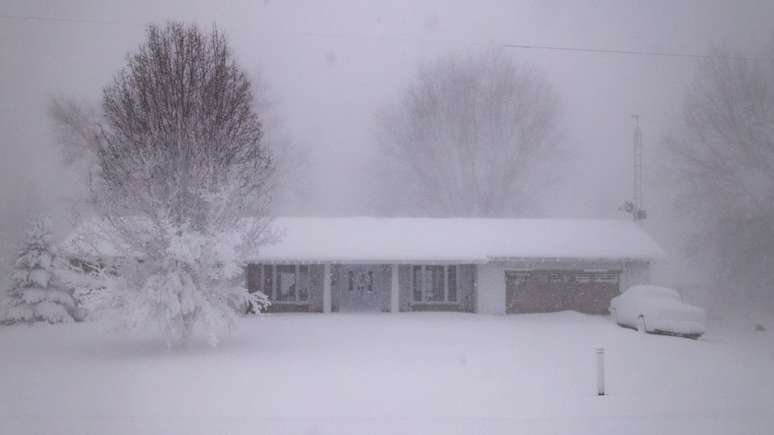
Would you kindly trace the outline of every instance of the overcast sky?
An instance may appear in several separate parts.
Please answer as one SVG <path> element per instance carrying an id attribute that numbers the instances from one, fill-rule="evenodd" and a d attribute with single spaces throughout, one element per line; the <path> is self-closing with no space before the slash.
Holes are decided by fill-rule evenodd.
<path id="1" fill-rule="evenodd" d="M 308 175 L 314 188 L 299 211 L 308 214 L 345 215 L 369 213 L 368 194 L 361 179 L 371 176 L 365 164 L 372 152 L 372 119 L 375 109 L 398 96 L 421 62 L 444 54 L 496 48 L 506 43 L 697 53 L 704 53 L 715 44 L 752 54 L 771 40 L 774 2 L 662 1 L 382 1 L 143 1 L 0 1 L 0 16 L 59 17 L 62 21 L 0 18 L 0 207 L 4 224 L 12 221 L 18 205 L 43 206 L 62 217 L 62 199 L 74 190 L 55 153 L 45 112 L 47 96 L 56 93 L 97 101 L 100 90 L 123 65 L 126 53 L 142 42 L 145 24 L 173 19 L 209 25 L 214 22 L 227 34 L 243 67 L 264 77 L 284 119 L 286 134 L 309 155 Z M 685 59 L 515 49 L 500 49 L 517 61 L 531 62 L 544 71 L 564 101 L 568 158 L 561 170 L 566 181 L 545 198 L 545 213 L 555 216 L 618 217 L 617 205 L 631 196 L 631 113 L 641 115 L 647 152 L 655 146 L 673 116 L 679 113 L 682 94 L 689 81 L 696 61 Z M 646 202 L 655 203 L 654 170 L 651 162 L 646 169 Z"/>

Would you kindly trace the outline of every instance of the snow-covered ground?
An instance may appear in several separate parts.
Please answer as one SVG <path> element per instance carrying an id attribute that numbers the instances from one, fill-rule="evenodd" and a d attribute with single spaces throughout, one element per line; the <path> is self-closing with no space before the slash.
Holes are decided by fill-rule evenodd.
<path id="1" fill-rule="evenodd" d="M 492 316 L 450 313 L 424 313 L 351 315 L 277 314 L 243 320 L 239 330 L 215 349 L 200 343 L 189 349 L 167 350 L 161 340 L 147 337 L 120 337 L 96 323 L 47 326 L 0 328 L 0 434 L 420 434 L 601 434 L 774 434 L 774 334 L 738 327 L 714 327 L 698 341 L 669 337 L 644 335 L 614 326 L 608 319 L 565 312 L 546 315 Z M 594 387 L 594 347 L 606 347 L 608 397 L 596 397 Z"/>

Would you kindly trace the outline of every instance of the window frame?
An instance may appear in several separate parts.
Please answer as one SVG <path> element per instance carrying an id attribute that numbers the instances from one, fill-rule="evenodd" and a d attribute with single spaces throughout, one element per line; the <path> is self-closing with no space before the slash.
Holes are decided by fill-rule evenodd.
<path id="1" fill-rule="evenodd" d="M 459 278 L 459 270 L 458 265 L 454 264 L 447 265 L 429 264 L 424 265 L 412 265 L 411 272 L 411 282 L 412 287 L 411 291 L 412 303 L 417 304 L 459 304 L 460 293 Z M 426 294 L 426 285 L 434 286 L 431 278 L 430 284 L 426 284 L 426 277 L 430 276 L 434 276 L 431 271 L 433 267 L 443 267 L 442 278 L 444 283 L 443 294 L 443 300 L 425 300 L 421 298 Z M 454 293 L 455 299 L 450 301 L 449 296 L 449 276 L 450 270 L 454 270 L 454 279 L 455 289 Z M 419 301 L 417 298 L 417 292 L 416 283 L 417 285 L 416 272 L 419 267 L 420 297 Z"/>
<path id="2" fill-rule="evenodd" d="M 309 304 L 312 297 L 311 285 L 312 279 L 312 272 L 311 267 L 307 264 L 296 264 L 263 264 L 260 270 L 261 276 L 260 282 L 261 286 L 260 290 L 265 294 L 273 304 Z M 277 268 L 280 266 L 293 266 L 296 288 L 292 299 L 278 299 L 280 281 L 278 278 Z M 269 279 L 271 287 L 268 292 L 266 288 L 267 282 L 266 272 L 268 267 L 271 273 Z M 301 275 L 301 266 L 306 267 L 306 280 L 302 282 Z M 305 294 L 306 299 L 301 299 L 301 293 Z M 305 291 L 302 291 L 301 284 L 306 286 Z"/>

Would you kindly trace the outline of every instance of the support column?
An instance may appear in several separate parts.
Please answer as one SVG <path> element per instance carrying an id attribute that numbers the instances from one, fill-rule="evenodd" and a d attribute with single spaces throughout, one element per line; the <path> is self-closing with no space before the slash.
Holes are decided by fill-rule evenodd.
<path id="1" fill-rule="evenodd" d="M 328 263 L 324 264 L 323 281 L 323 313 L 330 313 L 332 304 L 331 293 L 331 282 L 332 278 L 331 273 L 331 265 Z"/>
<path id="2" fill-rule="evenodd" d="M 400 311 L 399 302 L 399 272 L 398 274 L 399 266 L 396 264 L 391 264 L 391 278 L 390 301 L 390 311 L 393 313 L 397 313 Z"/>

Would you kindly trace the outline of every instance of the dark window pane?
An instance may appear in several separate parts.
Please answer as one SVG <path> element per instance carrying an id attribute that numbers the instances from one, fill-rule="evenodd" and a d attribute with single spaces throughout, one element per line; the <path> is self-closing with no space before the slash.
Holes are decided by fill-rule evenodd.
<path id="1" fill-rule="evenodd" d="M 430 279 L 430 285 L 427 286 L 428 294 L 426 298 L 428 301 L 439 302 L 444 301 L 445 282 L 444 271 L 444 266 L 427 266 L 428 272 L 426 276 Z"/>
<path id="2" fill-rule="evenodd" d="M 253 263 L 249 263 L 247 267 L 246 274 L 247 287 L 249 292 L 252 293 L 258 291 L 261 287 L 261 278 L 260 273 L 261 267 L 258 265 Z"/>
<path id="3" fill-rule="evenodd" d="M 299 265 L 299 270 L 298 301 L 304 301 L 308 300 L 309 296 L 309 288 L 310 284 L 309 271 L 309 265 Z"/>
<path id="4" fill-rule="evenodd" d="M 457 267 L 452 265 L 453 266 L 448 266 L 447 273 L 448 277 L 447 279 L 448 285 L 448 290 L 447 297 L 448 301 L 453 302 L 457 302 Z"/>
<path id="5" fill-rule="evenodd" d="M 273 291 L 273 279 L 272 281 L 273 275 L 272 271 L 273 265 L 264 265 L 263 272 L 264 270 L 263 276 L 264 282 L 262 290 L 270 299 L 274 299 Z"/>
<path id="6" fill-rule="evenodd" d="M 295 265 L 280 265 L 276 267 L 276 279 L 277 283 L 276 288 L 276 299 L 279 301 L 294 301 L 296 298 L 296 291 L 297 287 L 295 269 Z"/>
<path id="7" fill-rule="evenodd" d="M 422 290 L 422 266 L 413 266 L 413 293 L 415 301 L 423 301 L 422 295 L 423 291 Z"/>
<path id="8" fill-rule="evenodd" d="M 349 291 L 353 291 L 354 289 L 354 272 L 352 271 L 348 271 L 348 289 Z"/>

